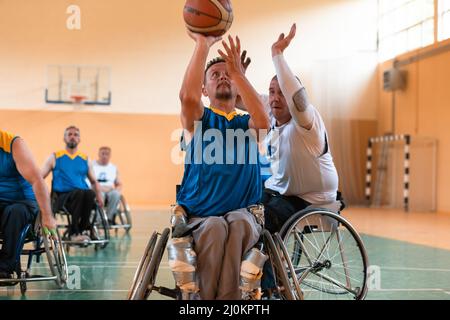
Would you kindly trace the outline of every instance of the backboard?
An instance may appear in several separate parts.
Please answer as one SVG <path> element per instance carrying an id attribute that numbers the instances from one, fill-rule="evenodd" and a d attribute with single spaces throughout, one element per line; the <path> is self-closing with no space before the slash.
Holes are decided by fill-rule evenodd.
<path id="1" fill-rule="evenodd" d="M 46 103 L 63 104 L 107 105 L 111 105 L 110 75 L 110 71 L 109 67 L 101 66 L 67 65 L 49 65 L 47 68 L 47 87 L 45 91 L 45 99 Z"/>

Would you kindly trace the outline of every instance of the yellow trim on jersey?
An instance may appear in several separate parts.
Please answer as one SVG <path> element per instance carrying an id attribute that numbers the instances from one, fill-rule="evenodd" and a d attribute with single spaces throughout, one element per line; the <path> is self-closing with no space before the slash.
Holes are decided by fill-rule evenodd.
<path id="1" fill-rule="evenodd" d="M 86 160 L 88 159 L 87 155 L 84 154 L 80 152 L 76 152 L 76 153 L 72 155 L 65 150 L 60 150 L 62 151 L 55 152 L 55 155 L 56 159 L 63 157 L 65 155 L 66 155 L 72 160 L 74 160 L 78 156 L 84 160 Z"/>
<path id="2" fill-rule="evenodd" d="M 0 149 L 7 153 L 11 153 L 11 143 L 14 139 L 16 136 L 12 134 L 5 131 L 1 131 L 0 129 Z"/>
<path id="3" fill-rule="evenodd" d="M 224 117 L 229 121 L 233 120 L 238 114 L 236 110 L 228 114 L 227 113 L 223 111 L 213 107 L 214 106 L 210 106 L 209 109 L 213 112 L 219 115 Z"/>

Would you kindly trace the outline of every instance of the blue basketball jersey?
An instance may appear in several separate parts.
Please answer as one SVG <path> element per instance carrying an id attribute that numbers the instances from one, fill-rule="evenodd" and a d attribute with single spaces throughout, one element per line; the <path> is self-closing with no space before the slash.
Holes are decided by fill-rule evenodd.
<path id="1" fill-rule="evenodd" d="M 35 201 L 35 196 L 33 192 L 32 187 L 21 175 L 18 171 L 13 157 L 12 150 L 13 143 L 18 137 L 4 131 L 0 131 L 0 201 L 10 201 L 12 202 L 26 200 L 31 200 Z"/>
<path id="2" fill-rule="evenodd" d="M 53 178 L 52 187 L 53 191 L 60 193 L 69 192 L 79 189 L 88 191 L 89 187 L 86 181 L 89 168 L 87 156 L 78 152 L 71 156 L 66 150 L 55 152 L 55 167 L 53 171 Z"/>
<path id="3" fill-rule="evenodd" d="M 228 212 L 258 203 L 261 197 L 261 179 L 256 137 L 248 132 L 249 115 L 239 115 L 235 112 L 229 114 L 213 108 L 205 108 L 203 118 L 197 123 L 193 138 L 186 147 L 185 170 L 181 187 L 177 195 L 177 203 L 185 207 L 190 215 L 203 217 L 223 215 Z"/>

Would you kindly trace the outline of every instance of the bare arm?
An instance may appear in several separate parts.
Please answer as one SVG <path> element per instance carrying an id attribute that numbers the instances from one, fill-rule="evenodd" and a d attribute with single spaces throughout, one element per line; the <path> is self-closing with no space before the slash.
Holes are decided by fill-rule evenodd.
<path id="1" fill-rule="evenodd" d="M 244 105 L 245 105 L 249 114 L 250 114 L 249 127 L 255 129 L 269 129 L 270 127 L 269 118 L 264 109 L 264 105 L 259 95 L 246 77 L 244 69 L 241 62 L 240 41 L 238 37 L 236 37 L 236 43 L 230 35 L 228 38 L 230 45 L 223 41 L 222 43 L 226 52 L 226 55 L 223 51 L 219 50 L 219 53 L 225 61 L 227 65 L 227 69 L 231 77 L 234 81 Z"/>
<path id="2" fill-rule="evenodd" d="M 188 31 L 189 36 L 196 41 L 196 46 L 192 57 L 185 73 L 179 96 L 181 103 L 181 120 L 183 128 L 191 132 L 194 130 L 194 122 L 200 120 L 203 115 L 204 109 L 201 99 L 202 95 L 202 89 L 204 78 L 204 70 L 210 47 L 221 38 L 208 37 Z"/>
<path id="3" fill-rule="evenodd" d="M 296 25 L 294 24 L 291 29 L 289 34 L 286 38 L 282 33 L 278 40 L 272 45 L 272 53 L 273 61 L 280 86 L 280 87 L 287 102 L 291 115 L 296 123 L 300 126 L 308 130 L 312 129 L 314 118 L 314 113 L 308 99 L 306 91 L 301 82 L 297 79 L 284 58 L 283 53 L 295 36 L 296 32 Z"/>
<path id="4" fill-rule="evenodd" d="M 13 142 L 12 151 L 13 157 L 17 168 L 22 177 L 31 184 L 41 212 L 42 226 L 50 230 L 56 230 L 56 223 L 52 213 L 49 194 L 48 190 L 40 171 L 34 160 L 33 155 L 22 138 L 18 138 Z"/>
<path id="5" fill-rule="evenodd" d="M 122 191 L 122 189 L 123 185 L 119 175 L 119 171 L 117 171 L 116 176 L 115 185 L 115 189 L 120 192 Z"/>
<path id="6" fill-rule="evenodd" d="M 48 175 L 52 172 L 55 166 L 55 155 L 53 154 L 49 156 L 44 164 L 44 165 L 41 171 L 41 176 L 42 174 L 43 179 L 46 179 Z"/>
<path id="7" fill-rule="evenodd" d="M 102 196 L 101 191 L 100 185 L 97 181 L 95 175 L 91 162 L 88 162 L 88 167 L 89 165 L 88 172 L 88 178 L 91 183 L 93 189 L 96 195 L 96 198 L 99 205 L 101 208 L 104 205 Z"/>

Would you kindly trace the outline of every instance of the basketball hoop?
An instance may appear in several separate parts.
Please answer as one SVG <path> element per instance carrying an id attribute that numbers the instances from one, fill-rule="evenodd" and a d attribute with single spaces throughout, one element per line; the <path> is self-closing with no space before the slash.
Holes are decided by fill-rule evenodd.
<path id="1" fill-rule="evenodd" d="M 86 96 L 78 95 L 73 95 L 69 98 L 71 98 L 73 104 L 82 104 L 84 100 L 88 99 L 87 98 Z"/>

